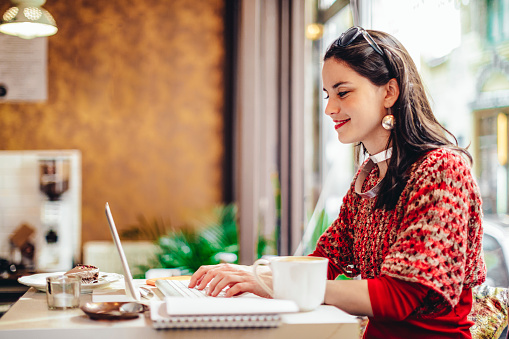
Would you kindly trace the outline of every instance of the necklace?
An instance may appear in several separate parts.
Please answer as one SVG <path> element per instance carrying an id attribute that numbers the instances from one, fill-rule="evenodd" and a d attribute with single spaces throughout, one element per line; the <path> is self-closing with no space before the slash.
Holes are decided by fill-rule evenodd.
<path id="1" fill-rule="evenodd" d="M 371 189 L 368 191 L 363 193 L 361 192 L 362 186 L 374 165 L 387 160 L 392 156 L 392 146 L 391 148 L 370 156 L 369 160 L 366 164 L 362 169 L 357 178 L 355 184 L 355 192 L 362 198 L 372 198 L 378 195 L 379 189 L 380 191 L 380 186 L 381 180 Z"/>

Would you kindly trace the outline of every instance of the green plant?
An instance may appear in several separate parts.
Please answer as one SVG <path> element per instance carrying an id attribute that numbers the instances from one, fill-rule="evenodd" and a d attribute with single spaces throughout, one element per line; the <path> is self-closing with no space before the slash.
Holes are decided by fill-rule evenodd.
<path id="1" fill-rule="evenodd" d="M 229 204 L 216 207 L 213 212 L 213 216 L 196 227 L 184 226 L 177 230 L 165 227 L 163 222 L 155 220 L 149 224 L 144 218 L 142 223 L 137 227 L 147 227 L 152 228 L 151 234 L 156 234 L 163 229 L 167 231 L 157 235 L 155 242 L 158 248 L 158 252 L 154 261 L 148 266 L 139 267 L 141 271 L 145 272 L 151 268 L 176 268 L 180 270 L 181 274 L 191 274 L 197 270 L 201 265 L 209 265 L 218 264 L 226 258 L 232 263 L 237 263 L 238 251 L 237 210 L 235 204 Z M 131 234 L 135 235 L 144 232 L 138 231 L 136 232 L 131 230 Z"/>
<path id="2" fill-rule="evenodd" d="M 317 220 L 311 236 L 309 240 L 305 245 L 305 254 L 312 253 L 320 237 L 327 229 L 331 225 L 333 220 L 330 220 L 325 210 L 321 210 L 318 214 Z M 342 274 L 335 279 L 338 280 L 351 280 L 346 276 Z"/>
<path id="3" fill-rule="evenodd" d="M 318 213 L 318 216 L 309 241 L 305 245 L 305 254 L 312 253 L 316 245 L 319 238 L 326 230 L 332 223 L 324 209 Z"/>
<path id="4" fill-rule="evenodd" d="M 280 239 L 279 237 L 281 233 L 282 197 L 281 199 L 281 186 L 278 172 L 273 172 L 271 176 L 271 180 L 274 193 L 274 199 L 276 214 L 276 226 L 274 232 L 274 238 L 273 247 L 275 254 L 277 254 L 280 246 Z M 259 259 L 264 252 L 263 250 L 258 250 Z"/>
<path id="5" fill-rule="evenodd" d="M 267 237 L 261 234 L 258 235 L 257 250 L 257 258 L 261 258 L 264 255 L 269 254 L 273 255 L 277 254 L 276 243 L 276 236 L 272 237 L 274 238 Z"/>

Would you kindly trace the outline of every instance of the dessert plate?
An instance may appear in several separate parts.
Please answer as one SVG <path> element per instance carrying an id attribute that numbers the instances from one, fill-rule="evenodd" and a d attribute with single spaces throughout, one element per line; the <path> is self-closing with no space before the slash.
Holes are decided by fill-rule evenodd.
<path id="1" fill-rule="evenodd" d="M 93 282 L 89 283 L 81 283 L 81 293 L 90 293 L 94 289 L 104 288 L 111 283 L 119 280 L 124 278 L 121 274 L 113 273 L 100 272 L 98 279 Z M 35 274 L 18 278 L 18 282 L 24 285 L 35 288 L 41 291 L 46 291 L 46 278 L 49 276 L 62 275 L 66 272 L 52 272 L 50 273 L 45 273 Z"/>

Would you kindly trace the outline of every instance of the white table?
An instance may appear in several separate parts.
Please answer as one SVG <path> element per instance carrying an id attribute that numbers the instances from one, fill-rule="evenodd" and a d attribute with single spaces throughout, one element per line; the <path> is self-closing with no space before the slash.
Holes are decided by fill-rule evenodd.
<path id="1" fill-rule="evenodd" d="M 358 319 L 334 307 L 323 305 L 314 311 L 294 314 L 286 314 L 282 316 L 282 324 L 279 328 L 259 329 L 215 329 L 177 330 L 156 330 L 152 328 L 149 312 L 142 314 L 139 318 L 130 320 L 92 320 L 79 309 L 60 311 L 48 310 L 45 293 L 39 292 L 31 287 L 11 308 L 0 320 L 0 338 L 7 339 L 31 338 L 36 339 L 79 339 L 120 338 L 124 339 L 193 338 L 205 338 L 209 339 L 218 338 L 271 338 L 275 339 L 288 338 L 296 339 L 301 338 L 349 338 L 358 339 L 360 335 L 360 327 Z M 80 303 L 91 302 L 91 294 L 82 294 Z M 137 280 L 136 285 L 143 285 L 146 280 Z M 156 298 L 160 299 L 162 295 L 156 290 Z M 112 284 L 112 288 L 118 288 L 118 285 Z M 122 286 L 123 282 L 117 282 Z"/>

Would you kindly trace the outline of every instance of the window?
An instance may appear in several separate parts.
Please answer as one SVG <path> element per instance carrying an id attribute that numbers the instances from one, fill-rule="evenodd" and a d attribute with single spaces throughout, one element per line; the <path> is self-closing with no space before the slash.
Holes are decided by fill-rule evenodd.
<path id="1" fill-rule="evenodd" d="M 509 40 L 509 0 L 487 0 L 488 23 L 487 38 L 489 42 L 496 44 L 504 41 Z"/>
<path id="2" fill-rule="evenodd" d="M 342 198 L 348 189 L 354 172 L 353 146 L 339 143 L 332 120 L 324 114 L 325 102 L 322 88 L 321 71 L 323 56 L 328 46 L 344 31 L 352 25 L 351 9 L 348 2 L 334 3 L 335 7 L 319 5 L 322 11 L 318 11 L 318 18 L 322 18 L 323 32 L 322 38 L 313 42 L 313 52 L 311 60 L 313 69 L 312 84 L 307 92 L 312 98 L 314 110 L 305 114 L 310 121 L 306 123 L 305 140 L 306 145 L 305 150 L 306 167 L 305 186 L 305 209 L 308 220 L 300 250 L 306 254 L 313 250 L 316 240 L 316 227 L 323 228 L 338 216 Z"/>

